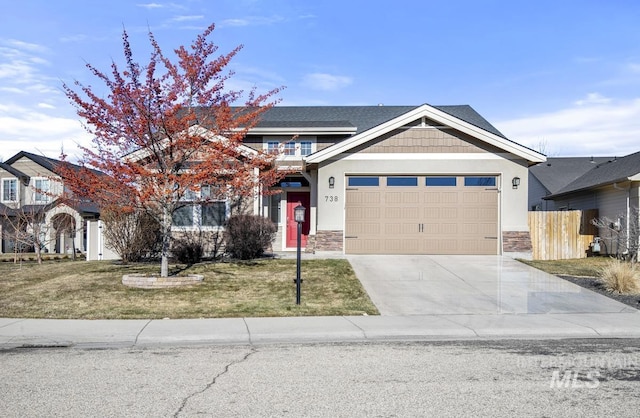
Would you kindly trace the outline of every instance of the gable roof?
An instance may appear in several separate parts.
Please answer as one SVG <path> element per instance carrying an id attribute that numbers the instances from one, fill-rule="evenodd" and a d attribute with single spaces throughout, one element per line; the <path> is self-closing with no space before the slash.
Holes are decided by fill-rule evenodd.
<path id="1" fill-rule="evenodd" d="M 0 168 L 6 171 L 12 175 L 19 179 L 26 185 L 30 182 L 30 177 L 24 173 L 16 169 L 10 165 L 2 162 L 0 162 Z"/>
<path id="2" fill-rule="evenodd" d="M 361 119 L 360 124 L 356 121 L 351 122 L 357 126 L 357 133 L 353 136 L 322 150 L 310 155 L 304 159 L 309 163 L 319 163 L 337 155 L 348 151 L 395 129 L 399 128 L 420 118 L 425 117 L 469 135 L 482 141 L 533 163 L 542 162 L 546 160 L 545 156 L 531 149 L 509 140 L 472 108 L 468 105 L 456 106 L 433 106 L 425 104 L 420 106 L 391 106 L 389 111 L 383 111 L 387 106 L 353 107 L 338 107 L 338 109 L 349 109 L 357 115 L 368 116 L 370 117 Z M 325 109 L 325 115 L 332 114 Z M 275 107 L 269 110 L 278 109 Z"/>
<path id="3" fill-rule="evenodd" d="M 57 174 L 56 169 L 58 165 L 62 164 L 63 161 L 28 152 L 24 151 L 20 151 L 20 152 L 10 158 L 3 163 L 9 166 L 22 158 L 27 158 L 31 160 L 40 166 L 53 173 Z M 64 163 L 69 165 L 72 169 L 81 169 L 82 167 L 78 165 L 66 162 Z M 90 169 L 97 174 L 104 174 L 97 170 Z"/>
<path id="4" fill-rule="evenodd" d="M 589 171 L 596 167 L 597 164 L 604 163 L 613 157 L 554 157 L 547 159 L 546 163 L 542 163 L 529 168 L 531 174 L 545 187 L 548 192 L 552 194 L 557 192 L 571 183 Z"/>
<path id="5" fill-rule="evenodd" d="M 566 186 L 547 198 L 550 198 L 581 191 L 618 182 L 633 180 L 640 180 L 640 152 L 637 152 L 621 158 L 614 158 L 598 164 L 592 169 Z"/>
<path id="6" fill-rule="evenodd" d="M 276 106 L 269 109 L 261 115 L 261 119 L 251 133 L 262 128 L 289 128 L 333 127 L 350 128 L 355 134 L 359 134 L 383 123 L 389 121 L 422 106 L 381 106 Z M 433 106 L 432 107 L 489 132 L 507 139 L 497 129 L 481 116 L 470 105 Z"/>
<path id="7" fill-rule="evenodd" d="M 52 172 L 55 172 L 55 165 L 61 163 L 61 161 L 52 159 L 39 155 L 24 151 L 21 151 L 4 162 L 6 164 L 11 165 L 20 159 L 25 157 L 31 160 L 42 167 Z"/>

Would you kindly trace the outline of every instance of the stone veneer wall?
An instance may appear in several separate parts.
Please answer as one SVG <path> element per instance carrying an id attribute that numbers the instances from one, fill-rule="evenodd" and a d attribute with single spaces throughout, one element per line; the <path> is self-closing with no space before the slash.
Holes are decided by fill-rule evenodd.
<path id="1" fill-rule="evenodd" d="M 122 279 L 122 284 L 126 286 L 147 289 L 153 289 L 185 286 L 194 285 L 202 283 L 203 279 L 203 275 L 196 275 L 163 277 L 147 276 L 135 274 L 128 275 L 124 275 Z"/>
<path id="2" fill-rule="evenodd" d="M 314 250 L 323 251 L 343 251 L 343 231 L 340 230 L 336 231 L 326 230 L 324 231 L 317 231 L 315 238 L 315 246 Z"/>
<path id="3" fill-rule="evenodd" d="M 532 252 L 532 247 L 530 233 L 527 231 L 503 231 L 502 235 L 503 241 L 503 252 Z"/>

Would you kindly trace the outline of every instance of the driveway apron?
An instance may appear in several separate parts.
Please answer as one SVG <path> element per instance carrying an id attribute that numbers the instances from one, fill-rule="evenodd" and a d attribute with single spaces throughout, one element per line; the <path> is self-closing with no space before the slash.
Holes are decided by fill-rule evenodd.
<path id="1" fill-rule="evenodd" d="M 504 256 L 412 255 L 349 255 L 348 258 L 357 276 L 382 315 L 496 314 L 591 313 L 605 313 L 636 312 L 636 310 L 599 294 Z"/>

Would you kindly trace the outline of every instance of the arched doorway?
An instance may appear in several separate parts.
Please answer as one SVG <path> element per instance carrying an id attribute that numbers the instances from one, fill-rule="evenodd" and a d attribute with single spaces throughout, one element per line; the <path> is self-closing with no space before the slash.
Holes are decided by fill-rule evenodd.
<path id="1" fill-rule="evenodd" d="M 52 223 L 53 233 L 56 237 L 54 251 L 57 253 L 70 253 L 72 254 L 76 252 L 77 244 L 75 241 L 76 233 L 76 221 L 74 217 L 67 213 L 60 213 L 52 217 Z"/>

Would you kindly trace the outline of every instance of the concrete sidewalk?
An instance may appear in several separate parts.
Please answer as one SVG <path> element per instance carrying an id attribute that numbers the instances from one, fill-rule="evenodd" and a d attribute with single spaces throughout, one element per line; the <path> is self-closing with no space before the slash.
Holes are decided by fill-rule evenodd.
<path id="1" fill-rule="evenodd" d="M 211 344 L 245 344 L 380 341 L 409 340 L 494 339 L 513 338 L 536 339 L 561 338 L 640 338 L 640 312 L 587 314 L 524 314 L 377 316 L 318 317 L 255 318 L 160 320 L 61 320 L 0 318 L 0 350 L 20 347 L 128 347 L 162 345 Z"/>

